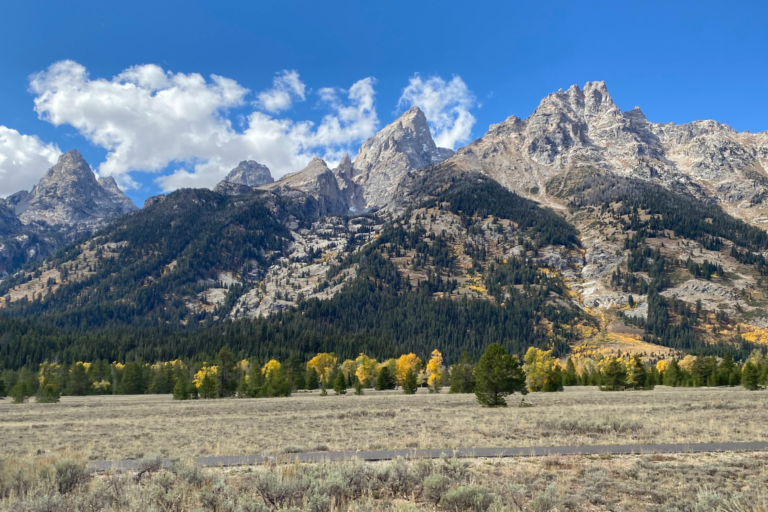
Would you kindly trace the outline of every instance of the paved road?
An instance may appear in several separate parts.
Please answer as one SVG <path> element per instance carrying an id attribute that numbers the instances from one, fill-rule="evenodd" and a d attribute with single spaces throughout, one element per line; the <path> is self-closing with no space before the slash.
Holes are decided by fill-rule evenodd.
<path id="1" fill-rule="evenodd" d="M 454 449 L 413 449 L 399 450 L 316 452 L 272 455 L 211 456 L 195 458 L 196 463 L 201 466 L 212 467 L 225 467 L 261 464 L 267 462 L 302 462 L 341 461 L 353 459 L 361 459 L 365 461 L 376 461 L 389 460 L 399 457 L 411 459 L 437 458 L 444 456 L 462 458 L 495 458 L 525 456 L 568 455 L 586 455 L 607 454 L 614 455 L 660 453 L 699 453 L 733 451 L 757 451 L 768 450 L 768 442 L 734 442 L 730 443 L 647 444 L 621 445 L 567 446 L 541 447 Z M 90 471 L 123 470 L 137 470 L 141 461 L 131 460 L 118 460 L 116 461 L 95 461 L 88 464 Z M 172 464 L 169 459 L 162 459 L 162 467 L 168 467 Z"/>

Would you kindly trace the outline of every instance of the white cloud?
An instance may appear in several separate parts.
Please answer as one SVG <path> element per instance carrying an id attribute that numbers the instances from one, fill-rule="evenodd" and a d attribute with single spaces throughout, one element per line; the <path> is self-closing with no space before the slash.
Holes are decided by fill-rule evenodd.
<path id="1" fill-rule="evenodd" d="M 476 121 L 470 110 L 475 104 L 475 97 L 460 77 L 455 76 L 448 82 L 438 76 L 431 77 L 425 80 L 417 73 L 409 80 L 409 84 L 404 89 L 398 103 L 398 108 L 414 106 L 418 106 L 425 114 L 437 146 L 456 149 L 456 145 L 469 141 L 472 128 Z"/>
<path id="2" fill-rule="evenodd" d="M 248 90 L 233 80 L 213 74 L 208 82 L 201 75 L 168 72 L 155 65 L 134 66 L 111 79 L 91 79 L 83 66 L 73 61 L 60 61 L 32 77 L 30 88 L 35 95 L 34 104 L 39 117 L 55 125 L 70 124 L 90 141 L 108 151 L 107 158 L 99 167 L 100 175 L 114 175 L 122 185 L 131 185 L 130 171 L 160 172 L 172 164 L 179 166 L 171 175 L 159 177 L 157 181 L 166 191 L 181 187 L 212 187 L 242 159 L 252 159 L 268 166 L 275 177 L 298 170 L 314 156 L 333 158 L 341 151 L 373 135 L 378 124 L 374 101 L 374 79 L 368 78 L 356 82 L 349 90 L 320 89 L 320 105 L 330 111 L 317 126 L 311 122 L 276 118 L 261 112 L 251 112 L 246 118 L 241 132 L 233 128 L 227 109 L 244 106 Z M 294 97 L 300 98 L 307 93 L 296 72 L 284 72 L 275 79 L 275 86 L 284 87 Z"/>
<path id="3" fill-rule="evenodd" d="M 273 87 L 258 94 L 258 99 L 255 104 L 259 107 L 271 113 L 277 113 L 291 108 L 294 100 L 299 100 L 304 101 L 306 98 L 306 86 L 300 79 L 297 70 L 284 70 L 273 79 Z"/>
<path id="4" fill-rule="evenodd" d="M 4 197 L 23 189 L 30 190 L 39 180 L 46 171 L 55 164 L 61 152 L 56 145 L 43 143 L 37 136 L 24 135 L 15 130 L 0 125 L 0 196 Z"/>

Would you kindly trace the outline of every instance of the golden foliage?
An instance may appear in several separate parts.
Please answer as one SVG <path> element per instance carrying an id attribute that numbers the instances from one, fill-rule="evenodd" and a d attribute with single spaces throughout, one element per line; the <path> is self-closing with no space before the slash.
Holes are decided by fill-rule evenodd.
<path id="1" fill-rule="evenodd" d="M 279 372 L 281 368 L 281 363 L 274 359 L 272 359 L 266 363 L 263 367 L 261 371 L 265 378 L 268 380 L 273 376 Z"/>
<path id="2" fill-rule="evenodd" d="M 328 380 L 337 366 L 337 357 L 331 353 L 319 353 L 307 363 L 307 367 L 315 370 L 320 381 L 329 384 Z"/>
<path id="3" fill-rule="evenodd" d="M 398 384 L 401 385 L 405 380 L 407 373 L 412 369 L 414 373 L 418 374 L 421 368 L 422 362 L 414 353 L 403 355 L 397 359 L 396 368 L 396 373 L 395 373 Z"/>
<path id="4" fill-rule="evenodd" d="M 443 362 L 442 354 L 436 349 L 431 353 L 431 357 L 427 364 L 426 371 L 427 379 L 427 383 L 429 387 L 439 386 L 442 382 Z"/>
<path id="5" fill-rule="evenodd" d="M 367 387 L 371 385 L 373 381 L 374 375 L 377 365 L 376 359 L 371 358 L 366 355 L 361 353 L 355 360 L 356 365 L 357 365 L 355 373 L 356 376 L 363 386 Z"/>
<path id="6" fill-rule="evenodd" d="M 201 388 L 203 381 L 206 377 L 210 377 L 215 378 L 218 373 L 218 366 L 210 366 L 204 362 L 202 368 L 194 375 L 193 382 L 196 388 Z"/>

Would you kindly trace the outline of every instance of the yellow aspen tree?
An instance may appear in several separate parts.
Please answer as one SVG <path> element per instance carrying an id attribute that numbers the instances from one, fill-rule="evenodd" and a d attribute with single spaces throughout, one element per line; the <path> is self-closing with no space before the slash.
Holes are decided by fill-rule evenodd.
<path id="1" fill-rule="evenodd" d="M 206 363 L 203 363 L 203 365 L 199 371 L 195 375 L 193 379 L 193 383 L 198 389 L 202 387 L 204 379 L 208 377 L 215 379 L 218 373 L 218 366 L 210 366 Z"/>
<path id="2" fill-rule="evenodd" d="M 371 358 L 364 354 L 360 354 L 356 359 L 355 362 L 357 366 L 355 373 L 358 379 L 364 387 L 369 387 L 373 384 L 374 375 L 377 365 L 376 359 Z"/>
<path id="3" fill-rule="evenodd" d="M 436 349 L 431 353 L 431 357 L 426 366 L 427 384 L 431 390 L 438 391 L 442 383 L 443 363 L 443 358 L 441 353 Z"/>
<path id="4" fill-rule="evenodd" d="M 396 376 L 397 382 L 400 386 L 404 382 L 408 372 L 412 370 L 417 376 L 422 365 L 422 361 L 414 353 L 410 353 L 399 357 L 396 364 Z"/>
<path id="5" fill-rule="evenodd" d="M 344 361 L 341 365 L 341 370 L 346 380 L 346 382 L 350 382 L 353 375 L 355 375 L 357 367 L 357 364 L 355 360 L 348 359 Z"/>
<path id="6" fill-rule="evenodd" d="M 262 373 L 267 380 L 273 376 L 280 371 L 281 367 L 281 363 L 276 360 L 272 359 L 265 364 L 262 369 Z"/>
<path id="7" fill-rule="evenodd" d="M 329 380 L 328 380 L 336 368 L 338 359 L 333 353 L 319 353 L 307 363 L 307 367 L 315 370 L 321 383 L 329 386 Z"/>

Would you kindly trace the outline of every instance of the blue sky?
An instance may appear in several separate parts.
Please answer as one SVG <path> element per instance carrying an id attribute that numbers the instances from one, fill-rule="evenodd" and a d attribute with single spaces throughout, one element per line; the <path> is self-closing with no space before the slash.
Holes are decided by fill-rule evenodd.
<path id="1" fill-rule="evenodd" d="M 547 93 L 592 80 L 605 80 L 615 102 L 625 111 L 639 105 L 651 121 L 682 123 L 698 119 L 717 119 L 739 130 L 768 131 L 768 31 L 766 2 L 514 2 L 390 1 L 386 2 L 308 1 L 258 2 L 135 1 L 129 2 L 6 2 L 0 23 L 0 196 L 32 186 L 60 151 L 78 148 L 98 173 L 115 175 L 138 205 L 147 197 L 179 186 L 211 186 L 233 162 L 248 157 L 264 160 L 278 174 L 298 169 L 312 154 L 334 160 L 414 103 L 427 103 L 430 120 L 443 141 L 456 147 L 483 134 L 488 126 L 513 114 L 526 118 Z"/>

